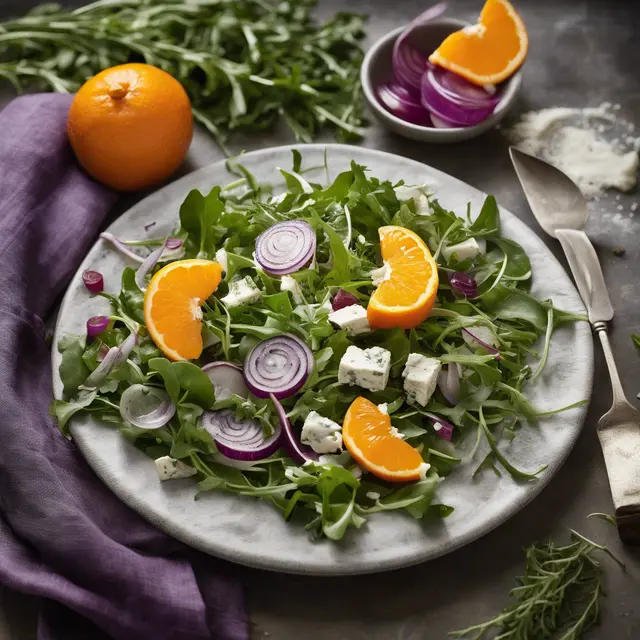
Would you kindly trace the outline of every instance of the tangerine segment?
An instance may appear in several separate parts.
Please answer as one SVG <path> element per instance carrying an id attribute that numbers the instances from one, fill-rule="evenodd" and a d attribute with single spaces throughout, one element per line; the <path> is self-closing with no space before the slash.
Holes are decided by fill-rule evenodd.
<path id="1" fill-rule="evenodd" d="M 417 326 L 425 320 L 433 308 L 439 285 L 437 266 L 427 246 L 419 236 L 410 230 L 400 226 L 386 226 L 379 229 L 382 256 L 388 268 L 387 275 L 371 296 L 367 310 L 369 325 L 374 328 L 389 328 L 398 327 L 409 329 Z"/>
<path id="2" fill-rule="evenodd" d="M 221 280 L 222 268 L 218 263 L 206 260 L 193 259 L 173 262 L 164 267 L 154 275 L 146 292 L 144 302 L 144 314 L 146 326 L 154 342 L 169 359 L 174 361 L 196 359 L 201 355 L 203 347 L 201 328 L 202 313 L 201 306 L 216 290 Z"/>
<path id="3" fill-rule="evenodd" d="M 392 482 L 403 482 L 423 479 L 429 466 L 422 458 L 418 451 L 396 435 L 388 415 L 380 411 L 376 405 L 363 397 L 357 397 L 349 408 L 343 423 L 343 441 L 347 449 L 358 464 L 379 478 Z"/>
<path id="4" fill-rule="evenodd" d="M 477 24 L 467 27 L 448 36 L 429 58 L 431 62 L 455 73 L 478 85 L 487 85 L 499 83 L 511 76 L 523 63 L 528 50 L 528 35 L 523 21 L 508 0 L 486 0 Z"/>

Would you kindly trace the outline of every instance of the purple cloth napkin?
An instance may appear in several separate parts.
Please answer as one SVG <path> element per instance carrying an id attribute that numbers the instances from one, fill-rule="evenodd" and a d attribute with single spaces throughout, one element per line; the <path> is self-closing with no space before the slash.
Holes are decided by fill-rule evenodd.
<path id="1" fill-rule="evenodd" d="M 75 445 L 61 435 L 47 412 L 52 398 L 50 355 L 43 322 L 88 249 L 117 195 L 92 181 L 77 165 L 67 141 L 65 127 L 71 96 L 45 94 L 17 98 L 0 113 L 0 582 L 13 589 L 44 598 L 38 631 L 40 640 L 102 639 L 143 640 L 245 640 L 249 633 L 242 592 L 232 566 L 194 551 L 164 535 L 119 501 L 88 467 Z"/>

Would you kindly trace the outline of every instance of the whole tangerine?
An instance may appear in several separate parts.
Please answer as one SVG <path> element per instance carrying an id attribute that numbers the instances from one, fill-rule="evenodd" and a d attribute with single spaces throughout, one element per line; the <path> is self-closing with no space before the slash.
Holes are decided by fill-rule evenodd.
<path id="1" fill-rule="evenodd" d="M 68 117 L 67 130 L 71 145 L 82 167 L 99 182 L 119 191 L 131 191 L 152 187 L 172 175 L 182 163 L 188 151 L 193 135 L 193 118 L 189 99 L 182 85 L 167 72 L 148 64 L 132 63 L 108 68 L 88 80 L 78 91 L 72 103 Z"/>

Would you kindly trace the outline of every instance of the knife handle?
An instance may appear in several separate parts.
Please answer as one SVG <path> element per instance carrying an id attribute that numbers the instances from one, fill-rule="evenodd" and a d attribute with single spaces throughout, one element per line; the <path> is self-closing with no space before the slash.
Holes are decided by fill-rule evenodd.
<path id="1" fill-rule="evenodd" d="M 597 254 L 587 235 L 582 230 L 558 229 L 555 233 L 563 248 L 580 294 L 587 308 L 591 323 L 611 321 L 614 314 L 607 288 Z"/>

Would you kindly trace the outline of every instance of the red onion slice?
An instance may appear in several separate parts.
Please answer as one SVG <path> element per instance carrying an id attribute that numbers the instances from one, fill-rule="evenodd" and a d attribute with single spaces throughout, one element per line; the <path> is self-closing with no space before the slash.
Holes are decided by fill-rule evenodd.
<path id="1" fill-rule="evenodd" d="M 82 279 L 85 286 L 91 293 L 101 293 L 104 289 L 104 280 L 102 275 L 100 272 L 92 270 L 85 270 L 82 275 Z"/>
<path id="2" fill-rule="evenodd" d="M 376 94 L 379 101 L 387 110 L 397 117 L 407 122 L 424 126 L 431 126 L 432 124 L 429 114 L 422 104 L 418 96 L 412 93 L 402 85 L 391 82 L 377 87 Z"/>
<path id="3" fill-rule="evenodd" d="M 107 378 L 110 373 L 126 362 L 137 343 L 138 337 L 136 333 L 131 333 L 129 337 L 119 346 L 110 348 L 106 355 L 95 370 L 87 377 L 82 386 L 86 389 L 94 389 L 100 387 Z"/>
<path id="4" fill-rule="evenodd" d="M 262 426 L 259 422 L 249 419 L 238 419 L 230 408 L 218 411 L 205 411 L 201 418 L 201 424 L 213 437 L 220 453 L 233 460 L 248 461 L 260 460 L 269 457 L 279 449 L 282 429 L 280 424 L 271 436 L 265 438 Z"/>
<path id="5" fill-rule="evenodd" d="M 319 457 L 312 449 L 301 444 L 295 433 L 283 407 L 277 398 L 272 394 L 270 397 L 277 411 L 282 429 L 282 443 L 289 456 L 296 462 L 300 464 L 317 461 Z"/>
<path id="6" fill-rule="evenodd" d="M 459 128 L 459 125 L 450 122 L 431 113 L 430 114 L 430 119 L 434 128 L 442 129 Z"/>
<path id="7" fill-rule="evenodd" d="M 226 400 L 233 395 L 237 395 L 244 398 L 248 398 L 249 390 L 245 383 L 242 368 L 232 363 L 226 362 L 215 362 L 203 366 L 202 369 L 207 375 L 211 381 L 214 387 L 216 401 Z"/>
<path id="8" fill-rule="evenodd" d="M 176 407 L 165 390 L 140 384 L 134 384 L 125 390 L 121 397 L 120 404 L 120 413 L 124 421 L 142 429 L 156 429 L 165 426 L 175 414 Z"/>
<path id="9" fill-rule="evenodd" d="M 501 360 L 500 351 L 491 345 L 485 342 L 478 337 L 469 330 L 465 328 L 462 328 L 462 331 L 466 333 L 470 337 L 479 345 L 487 350 L 488 352 L 496 355 L 496 360 Z"/>
<path id="10" fill-rule="evenodd" d="M 447 7 L 447 2 L 441 2 L 431 7 L 421 14 L 411 22 L 406 30 L 399 36 L 394 45 L 392 56 L 392 65 L 395 78 L 404 88 L 419 97 L 422 77 L 427 65 L 427 56 L 418 51 L 408 43 L 408 39 L 414 28 L 438 17 L 443 14 Z"/>
<path id="11" fill-rule="evenodd" d="M 464 297 L 473 298 L 477 297 L 477 284 L 474 278 L 463 272 L 454 272 L 449 275 L 449 282 L 454 292 Z"/>
<path id="12" fill-rule="evenodd" d="M 462 78 L 450 78 L 456 75 L 449 71 L 429 64 L 421 79 L 421 100 L 424 107 L 433 115 L 447 122 L 460 126 L 471 126 L 485 120 L 494 110 L 500 99 L 500 95 L 492 95 L 482 88 L 472 85 Z"/>
<path id="13" fill-rule="evenodd" d="M 165 245 L 167 250 L 172 251 L 176 250 L 182 247 L 183 241 L 179 238 L 167 238 L 165 241 Z"/>
<path id="14" fill-rule="evenodd" d="M 453 434 L 454 429 L 454 425 L 440 417 L 432 413 L 424 412 L 433 422 L 433 427 L 436 434 L 446 440 L 451 441 Z"/>
<path id="15" fill-rule="evenodd" d="M 105 331 L 109 325 L 110 321 L 109 317 L 105 316 L 94 316 L 89 319 L 86 324 L 87 330 L 87 337 L 94 337 L 99 335 Z"/>
<path id="16" fill-rule="evenodd" d="M 116 237 L 112 234 L 108 232 L 104 232 L 100 234 L 100 238 L 108 242 L 115 248 L 123 254 L 132 260 L 141 264 L 144 262 L 144 258 L 132 251 L 128 246 L 123 243 Z"/>
<path id="17" fill-rule="evenodd" d="M 165 239 L 161 247 L 151 252 L 145 259 L 137 270 L 135 276 L 135 282 L 141 291 L 146 291 L 146 284 L 145 280 L 148 273 L 155 267 L 164 251 L 167 247 L 168 239 Z"/>
<path id="18" fill-rule="evenodd" d="M 459 401 L 460 387 L 459 369 L 456 363 L 450 363 L 442 368 L 438 376 L 437 384 L 447 401 L 452 405 L 456 405 Z"/>
<path id="19" fill-rule="evenodd" d="M 266 398 L 272 395 L 279 399 L 288 397 L 296 393 L 304 384 L 314 367 L 314 360 L 312 351 L 303 341 L 291 334 L 283 334 L 262 341 L 255 346 L 246 358 L 244 368 L 244 378 L 247 386 L 252 393 L 261 398 Z"/>
<path id="20" fill-rule="evenodd" d="M 331 303 L 333 311 L 337 311 L 341 309 L 346 307 L 360 304 L 359 299 L 353 294 L 342 289 L 339 289 L 335 296 L 332 298 Z"/>
<path id="21" fill-rule="evenodd" d="M 314 229 L 306 222 L 302 220 L 291 220 L 274 224 L 263 232 L 256 240 L 255 259 L 265 272 L 271 275 L 280 276 L 296 272 L 308 264 L 313 258 L 316 248 L 316 237 Z"/>

